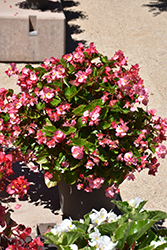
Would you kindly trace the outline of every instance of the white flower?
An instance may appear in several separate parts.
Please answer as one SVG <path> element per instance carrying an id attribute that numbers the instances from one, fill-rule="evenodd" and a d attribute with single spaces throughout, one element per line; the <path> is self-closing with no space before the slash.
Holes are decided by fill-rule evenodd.
<path id="1" fill-rule="evenodd" d="M 91 239 L 91 242 L 89 242 L 91 246 L 95 246 L 96 245 L 96 241 L 100 238 L 101 235 L 98 229 L 96 228 L 94 228 L 94 232 L 89 234 L 89 238 Z"/>
<path id="2" fill-rule="evenodd" d="M 109 212 L 107 218 L 108 216 L 108 223 L 117 221 L 120 217 L 121 219 L 121 215 L 117 216 L 114 212 L 111 211 Z"/>
<path id="3" fill-rule="evenodd" d="M 63 232 L 67 232 L 76 228 L 75 225 L 72 224 L 72 220 L 70 219 L 65 219 L 57 226 L 56 224 L 53 229 L 49 230 L 54 234 L 55 234 L 55 235 Z"/>
<path id="4" fill-rule="evenodd" d="M 99 240 L 97 242 L 97 249 L 102 250 L 113 250 L 117 248 L 115 248 L 118 242 L 114 243 L 112 242 L 109 236 L 103 235 L 105 236 L 101 236 Z"/>
<path id="5" fill-rule="evenodd" d="M 76 244 L 72 244 L 68 246 L 73 250 L 78 250 L 78 246 Z"/>
<path id="6" fill-rule="evenodd" d="M 137 208 L 139 205 L 143 200 L 139 197 L 138 197 L 134 199 L 130 199 L 129 204 L 131 207 Z"/>
<path id="7" fill-rule="evenodd" d="M 151 244 L 150 245 L 155 247 L 155 248 L 165 243 L 167 243 L 167 241 L 165 241 L 164 237 L 159 236 L 159 241 L 151 241 Z M 167 250 L 167 247 L 165 247 L 164 250 Z"/>
<path id="8" fill-rule="evenodd" d="M 89 245 L 92 247 L 96 247 L 96 250 L 114 250 L 116 245 L 117 245 L 117 242 L 115 243 L 112 242 L 109 236 L 106 235 L 102 236 L 101 235 L 98 229 L 95 226 L 93 233 L 89 234 L 89 238 L 92 240 L 89 241 Z"/>
<path id="9" fill-rule="evenodd" d="M 100 211 L 96 211 L 95 209 L 91 210 L 95 213 L 90 214 L 89 216 L 91 220 L 91 223 L 95 225 L 99 225 L 107 219 L 107 213 L 106 209 L 102 208 L 101 209 Z"/>
<path id="10" fill-rule="evenodd" d="M 84 223 L 84 220 L 82 219 L 79 220 L 80 223 Z"/>

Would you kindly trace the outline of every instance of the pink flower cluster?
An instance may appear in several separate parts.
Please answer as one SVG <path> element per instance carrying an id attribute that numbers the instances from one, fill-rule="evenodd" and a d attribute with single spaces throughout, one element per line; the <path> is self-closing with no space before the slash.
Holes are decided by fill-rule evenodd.
<path id="1" fill-rule="evenodd" d="M 98 125 L 100 120 L 100 116 L 101 108 L 99 106 L 95 106 L 97 107 L 93 108 L 93 110 L 91 111 L 88 110 L 84 112 L 82 117 L 80 118 L 82 118 L 82 122 L 83 124 L 88 122 L 89 120 L 89 126 Z"/>
<path id="2" fill-rule="evenodd" d="M 48 139 L 46 135 L 45 137 L 45 132 L 43 132 L 40 130 L 38 131 L 37 132 L 37 140 L 38 144 L 45 144 L 49 147 L 47 148 L 51 148 L 56 147 L 54 146 L 58 143 L 60 143 L 65 139 L 65 135 L 61 130 L 57 130 L 54 134 L 52 138 L 53 139 Z"/>
<path id="3" fill-rule="evenodd" d="M 30 185 L 25 178 L 25 176 L 20 176 L 18 177 L 12 181 L 11 181 L 10 185 L 9 183 L 6 189 L 7 193 L 9 193 L 11 195 L 16 194 L 14 195 L 19 195 L 19 197 L 23 198 L 24 195 L 27 194 L 27 190 L 29 189 L 29 185 Z"/>
<path id="4" fill-rule="evenodd" d="M 86 186 L 85 189 L 84 186 L 84 184 L 82 183 L 77 184 L 77 189 L 79 190 L 83 189 L 83 187 L 84 189 L 84 191 L 88 192 L 92 192 L 93 189 L 99 189 L 101 188 L 103 183 L 104 183 L 104 178 L 100 177 L 101 178 L 97 178 L 93 175 L 89 175 L 89 177 L 85 178 L 84 183 L 85 181 Z M 81 176 L 81 178 L 84 178 L 84 176 Z"/>
<path id="5" fill-rule="evenodd" d="M 30 234 L 29 229 L 30 228 L 26 228 L 22 234 L 17 236 L 18 238 L 13 240 L 12 244 L 8 245 L 8 247 L 4 250 L 32 250 L 30 249 L 37 250 L 42 250 L 44 246 L 44 245 L 41 240 L 39 236 L 31 241 L 32 242 L 26 243 L 25 237 L 26 237 Z M 16 235 L 15 236 L 16 238 Z"/>

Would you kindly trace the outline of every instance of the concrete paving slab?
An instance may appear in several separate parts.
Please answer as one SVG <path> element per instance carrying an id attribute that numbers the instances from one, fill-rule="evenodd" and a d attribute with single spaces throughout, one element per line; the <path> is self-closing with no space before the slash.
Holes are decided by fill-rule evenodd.
<path id="1" fill-rule="evenodd" d="M 65 50 L 65 17 L 61 5 L 61 1 L 49 1 L 48 10 L 45 11 L 28 9 L 25 1 L 21 2 L 17 0 L 1 0 L 0 3 L 0 62 L 8 62 L 12 61 L 19 62 L 38 62 L 43 61 L 43 58 L 49 58 L 52 56 L 59 58 L 64 54 Z"/>

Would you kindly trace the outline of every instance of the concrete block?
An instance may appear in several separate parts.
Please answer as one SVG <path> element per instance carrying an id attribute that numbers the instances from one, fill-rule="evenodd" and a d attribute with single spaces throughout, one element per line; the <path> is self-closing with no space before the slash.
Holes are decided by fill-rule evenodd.
<path id="1" fill-rule="evenodd" d="M 44 61 L 45 58 L 49 58 L 53 56 L 59 59 L 65 52 L 65 16 L 62 10 L 60 9 L 61 3 L 57 1 L 48 1 L 52 4 L 52 8 L 45 11 L 37 10 L 33 10 L 19 7 L 20 5 L 17 0 L 4 0 L 1 2 L 0 0 L 0 62 L 39 62 Z M 52 9 L 54 5 L 56 9 Z M 56 7 L 59 5 L 59 8 Z"/>

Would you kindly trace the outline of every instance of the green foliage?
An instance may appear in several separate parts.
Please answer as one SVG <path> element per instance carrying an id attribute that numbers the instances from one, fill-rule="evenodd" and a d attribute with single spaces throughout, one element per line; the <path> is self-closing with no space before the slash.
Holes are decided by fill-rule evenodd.
<path id="1" fill-rule="evenodd" d="M 105 210 L 97 212 L 92 211 L 92 212 L 84 216 L 84 220 L 82 222 L 76 221 L 70 221 L 72 230 L 70 228 L 65 232 L 60 230 L 64 230 L 65 227 L 57 226 L 58 230 L 56 234 L 54 231 L 52 232 L 44 234 L 44 236 L 47 240 L 46 242 L 54 243 L 59 249 L 71 249 L 70 244 L 75 244 L 76 249 L 90 249 L 94 250 L 94 248 L 91 244 L 95 241 L 97 246 L 104 235 L 110 238 L 110 240 L 115 246 L 110 249 L 121 250 L 146 250 L 157 249 L 161 250 L 167 247 L 167 233 L 166 229 L 160 229 L 154 224 L 160 220 L 167 218 L 167 213 L 160 211 L 155 211 L 143 210 L 143 206 L 145 205 L 146 201 L 137 202 L 137 198 L 134 206 L 131 205 L 131 203 L 118 201 L 113 201 L 124 214 L 122 216 L 118 216 L 114 215 L 113 219 L 109 219 L 111 215 L 108 215 L 111 213 L 106 214 Z M 95 240 L 90 237 L 92 233 L 98 231 L 98 235 Z M 94 224 L 94 220 L 97 221 L 98 225 Z M 93 217 L 90 216 L 94 213 Z M 104 220 L 101 219 L 104 217 Z"/>

